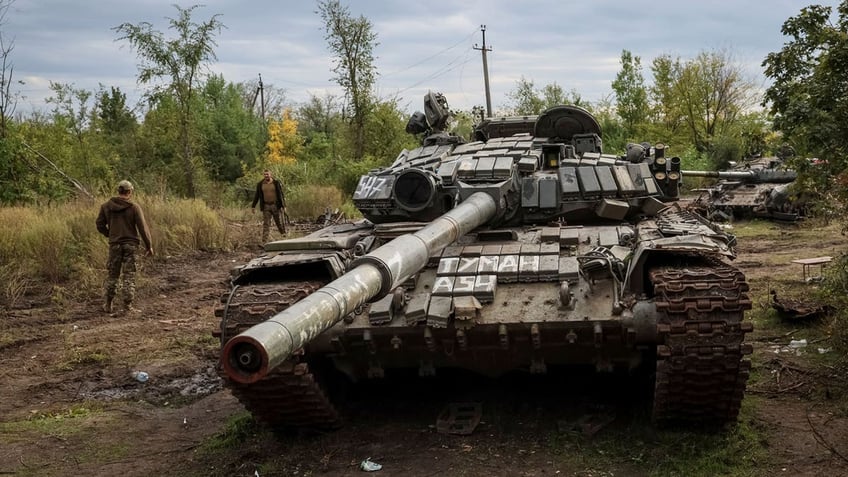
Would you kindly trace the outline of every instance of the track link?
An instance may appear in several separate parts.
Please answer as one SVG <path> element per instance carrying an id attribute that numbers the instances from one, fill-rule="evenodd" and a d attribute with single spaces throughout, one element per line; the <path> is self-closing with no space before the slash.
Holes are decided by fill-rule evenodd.
<path id="1" fill-rule="evenodd" d="M 322 386 L 315 370 L 311 370 L 302 353 L 297 353 L 257 383 L 243 384 L 230 380 L 219 368 L 219 374 L 233 394 L 257 419 L 273 428 L 304 428 L 322 430 L 339 428 L 341 424 L 341 416 Z M 223 297 L 224 307 L 222 311 L 221 330 L 222 344 L 237 334 L 285 309 L 322 286 L 321 282 L 285 283 L 248 285 L 237 287 Z"/>
<path id="2" fill-rule="evenodd" d="M 656 308 L 659 314 L 656 376 L 652 419 L 659 424 L 684 421 L 708 424 L 721 424 L 734 422 L 737 418 L 752 363 L 744 357 L 752 352 L 752 347 L 744 343 L 745 334 L 753 329 L 752 324 L 743 321 L 744 311 L 752 307 L 747 295 L 748 287 L 743 274 L 737 269 L 717 261 L 702 265 L 678 267 L 658 267 L 650 270 L 650 278 L 654 286 Z"/>
<path id="3" fill-rule="evenodd" d="M 307 363 L 286 362 L 259 382 L 248 385 L 232 382 L 226 383 L 233 394 L 256 418 L 274 428 L 305 428 L 321 430 L 335 429 L 341 426 L 341 416 L 310 370 Z"/>

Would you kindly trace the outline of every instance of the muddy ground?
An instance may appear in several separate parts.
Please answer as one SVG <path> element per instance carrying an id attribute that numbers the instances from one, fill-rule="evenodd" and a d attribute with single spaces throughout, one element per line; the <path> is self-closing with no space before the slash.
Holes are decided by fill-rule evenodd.
<path id="1" fill-rule="evenodd" d="M 178 476 L 364 475 L 358 464 L 369 457 L 384 468 L 374 475 L 527 475 L 567 475 L 590 476 L 723 474 L 772 475 L 848 475 L 848 416 L 845 360 L 836 359 L 829 343 L 827 322 L 781 323 L 768 308 L 768 289 L 777 289 L 780 296 L 810 297 L 816 284 L 801 281 L 801 267 L 791 259 L 838 254 L 848 243 L 835 226 L 783 225 L 741 223 L 737 265 L 744 270 L 753 289 L 755 332 L 748 336 L 754 347 L 754 369 L 739 427 L 700 437 L 684 431 L 655 431 L 647 420 L 646 384 L 636 376 L 599 376 L 563 369 L 540 381 L 514 375 L 495 381 L 457 375 L 426 382 L 404 378 L 354 388 L 347 406 L 347 426 L 325 435 L 275 435 L 252 421 L 220 382 L 215 371 L 218 344 L 210 335 L 218 323 L 212 312 L 225 289 L 227 270 L 251 257 L 252 251 L 159 258 L 144 263 L 140 316 L 115 318 L 100 311 L 96 297 L 79 298 L 72 289 L 37 287 L 14 307 L 2 311 L 0 330 L 0 474 L 30 476 Z M 468 437 L 437 433 L 436 416 L 451 402 L 481 402 L 482 421 Z M 584 432 L 574 423 L 588 418 L 599 426 Z M 132 377 L 134 371 L 144 371 L 150 378 L 143 383 Z M 805 348 L 789 348 L 790 341 L 808 339 Z"/>

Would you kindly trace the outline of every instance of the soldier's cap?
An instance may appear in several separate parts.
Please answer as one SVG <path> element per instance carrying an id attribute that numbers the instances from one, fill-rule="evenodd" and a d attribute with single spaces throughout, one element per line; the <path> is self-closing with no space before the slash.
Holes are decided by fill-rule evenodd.
<path id="1" fill-rule="evenodd" d="M 132 183 L 127 180 L 123 180 L 118 183 L 118 187 L 117 187 L 119 192 L 125 192 L 132 191 L 134 188 L 132 184 Z"/>

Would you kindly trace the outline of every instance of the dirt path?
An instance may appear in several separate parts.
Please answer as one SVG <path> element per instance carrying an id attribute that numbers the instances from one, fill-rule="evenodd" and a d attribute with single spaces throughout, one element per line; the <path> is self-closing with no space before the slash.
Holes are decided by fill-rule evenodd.
<path id="1" fill-rule="evenodd" d="M 461 377 L 430 388 L 413 380 L 364 388 L 352 400 L 349 424 L 337 433 L 315 436 L 258 436 L 254 426 L 217 453 L 201 449 L 211 436 L 233 428 L 232 420 L 244 415 L 240 405 L 220 384 L 215 372 L 218 344 L 210 335 L 218 323 L 212 312 L 224 289 L 228 268 L 251 256 L 247 251 L 223 255 L 202 254 L 148 264 L 143 273 L 148 283 L 140 317 L 108 317 L 97 309 L 96 296 L 75 302 L 67 290 L 29 297 L 24 305 L 2 313 L 0 331 L 0 474 L 43 476 L 87 475 L 120 476 L 179 475 L 360 475 L 359 464 L 366 456 L 385 466 L 378 475 L 526 475 L 567 475 L 596 476 L 665 474 L 661 463 L 670 446 L 648 430 L 633 427 L 645 422 L 638 399 L 632 399 L 633 389 L 621 381 L 601 383 L 583 375 L 537 386 L 518 381 L 483 384 Z M 845 392 L 844 369 L 809 368 L 809 359 L 774 351 L 804 331 L 782 336 L 758 323 L 754 334 L 756 379 L 752 379 L 748 396 L 754 410 L 751 425 L 760 430 L 769 457 L 756 465 L 753 475 L 848 475 L 848 410 L 839 394 Z M 766 283 L 792 286 L 791 279 L 777 280 L 775 276 L 794 277 L 790 256 L 800 251 L 799 246 L 776 246 L 773 238 L 740 240 L 739 266 L 747 273 L 756 297 L 767 295 Z M 444 436 L 434 429 L 435 418 L 446 402 L 472 399 L 485 403 L 484 420 L 471 436 Z M 560 432 L 564 425 L 584 415 L 612 416 L 615 420 L 597 435 L 597 444 Z M 844 237 L 835 237 L 814 249 L 817 255 L 833 254 L 846 248 Z M 139 370 L 149 374 L 148 382 L 137 382 L 130 373 Z M 617 450 L 617 456 L 598 455 L 611 449 Z M 804 351 L 815 354 L 815 345 Z"/>

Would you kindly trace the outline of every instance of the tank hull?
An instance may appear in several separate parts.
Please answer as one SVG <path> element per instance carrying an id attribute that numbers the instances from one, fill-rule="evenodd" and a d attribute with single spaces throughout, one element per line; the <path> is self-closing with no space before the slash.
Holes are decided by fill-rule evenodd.
<path id="1" fill-rule="evenodd" d="M 722 260 L 720 244 L 710 244 L 711 253 L 703 253 L 702 242 L 686 242 L 653 249 L 632 238 L 653 237 L 659 241 L 675 237 L 681 226 L 692 230 L 692 218 L 686 211 L 676 211 L 659 227 L 654 219 L 633 225 L 574 226 L 511 229 L 517 240 L 480 242 L 474 233 L 430 258 L 426 266 L 381 300 L 366 304 L 307 343 L 278 369 L 250 385 L 228 379 L 234 392 L 256 416 L 273 425 L 326 428 L 341 425 L 341 415 L 324 389 L 333 387 L 311 371 L 331 366 L 334 378 L 355 381 L 384 378 L 395 370 L 413 370 L 425 378 L 448 368 L 463 369 L 491 377 L 511 372 L 543 373 L 557 365 L 587 365 L 600 372 L 619 370 L 647 370 L 657 375 L 653 415 L 657 422 L 694 420 L 727 423 L 737 415 L 749 369 L 744 335 L 752 328 L 743 320 L 745 310 L 750 308 L 744 276 Z M 324 286 L 326 281 L 283 280 L 292 262 L 281 259 L 275 283 L 250 284 L 248 270 L 233 293 L 227 295 L 222 314 L 227 316 L 223 342 L 268 319 Z M 613 249 L 620 259 L 648 255 L 630 270 L 631 279 L 591 265 L 589 258 L 598 247 Z M 300 252 L 284 251 L 258 259 L 264 263 L 274 263 L 272 255 L 298 257 Z M 292 399 L 301 389 L 310 397 L 305 403 Z"/>

